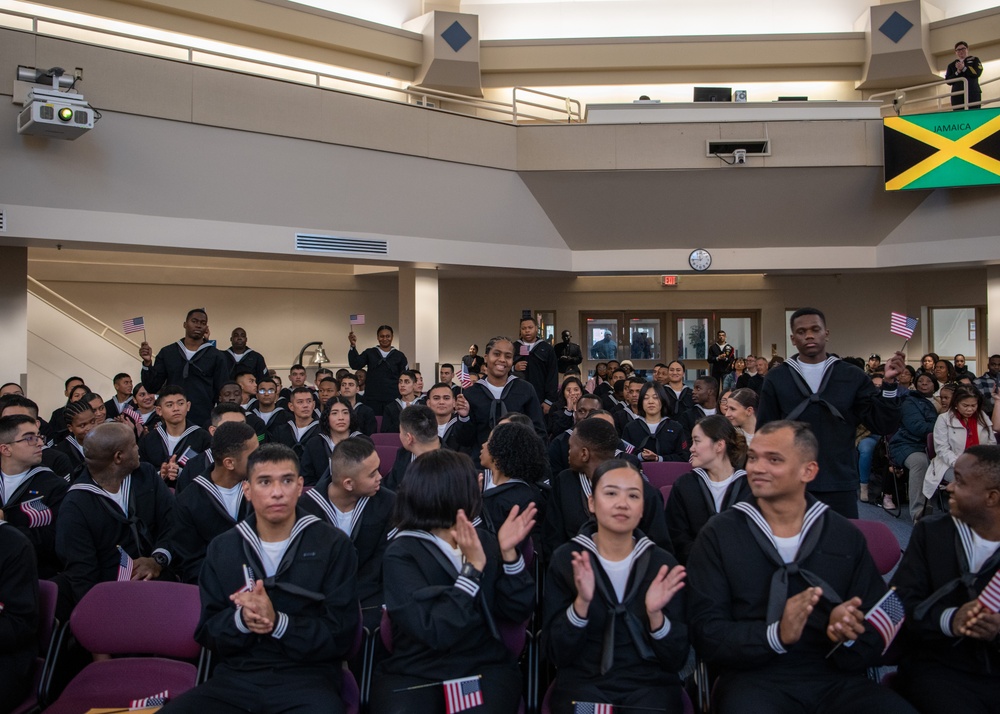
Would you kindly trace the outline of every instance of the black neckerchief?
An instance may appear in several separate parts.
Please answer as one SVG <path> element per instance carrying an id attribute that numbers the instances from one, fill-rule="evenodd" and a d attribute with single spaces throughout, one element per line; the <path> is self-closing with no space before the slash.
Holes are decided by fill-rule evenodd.
<path id="1" fill-rule="evenodd" d="M 829 507 L 807 494 L 807 508 L 800 533 L 800 544 L 794 560 L 789 563 L 785 563 L 777 548 L 772 529 L 754 503 L 738 502 L 731 507 L 745 514 L 750 531 L 757 544 L 764 553 L 777 567 L 772 577 L 767 607 L 767 623 L 780 622 L 788 598 L 789 576 L 800 575 L 810 587 L 820 587 L 823 591 L 823 597 L 834 604 L 840 604 L 842 599 L 833 588 L 817 575 L 800 567 L 799 562 L 806 559 L 820 543 L 823 529 L 823 514 Z"/>

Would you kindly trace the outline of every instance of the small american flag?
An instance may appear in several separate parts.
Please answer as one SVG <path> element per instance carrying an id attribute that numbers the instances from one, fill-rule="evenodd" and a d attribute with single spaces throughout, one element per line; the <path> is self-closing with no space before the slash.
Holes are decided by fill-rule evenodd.
<path id="1" fill-rule="evenodd" d="M 463 362 L 459 377 L 459 381 L 462 388 L 467 388 L 471 386 L 473 382 L 469 372 L 469 369 L 467 364 Z"/>
<path id="2" fill-rule="evenodd" d="M 365 325 L 365 314 L 350 314 L 350 325 Z"/>
<path id="3" fill-rule="evenodd" d="M 446 714 L 454 714 L 483 704 L 482 692 L 478 675 L 465 678 L 445 681 L 443 684 L 446 701 Z"/>
<path id="4" fill-rule="evenodd" d="M 20 507 L 22 511 L 29 519 L 29 528 L 36 528 L 46 526 L 52 524 L 52 512 L 43 502 L 41 497 L 23 502 Z"/>
<path id="5" fill-rule="evenodd" d="M 144 319 L 141 315 L 127 320 L 123 320 L 122 325 L 122 330 L 124 334 L 129 334 L 142 331 L 145 329 L 144 323 Z"/>
<path id="6" fill-rule="evenodd" d="M 188 447 L 181 455 L 178 459 L 179 466 L 184 467 L 188 461 L 198 455 L 198 452 L 191 447 Z"/>
<path id="7" fill-rule="evenodd" d="M 134 564 L 132 558 L 118 545 L 118 549 L 120 556 L 119 565 L 117 575 L 117 581 L 127 581 L 131 580 Z"/>
<path id="8" fill-rule="evenodd" d="M 891 312 L 890 332 L 900 336 L 907 340 L 911 339 L 918 322 L 918 318 L 910 317 L 899 313 Z"/>
<path id="9" fill-rule="evenodd" d="M 166 704 L 169 698 L 168 694 L 169 694 L 168 690 L 164 690 L 164 691 L 146 698 L 133 700 L 130 705 L 130 710 L 134 710 L 157 706 L 162 706 Z"/>
<path id="10" fill-rule="evenodd" d="M 894 588 L 891 588 L 882 598 L 868 613 L 865 617 L 866 621 L 870 622 L 882 637 L 885 644 L 883 654 L 887 651 L 893 640 L 899 631 L 905 619 L 905 609 Z"/>
<path id="11" fill-rule="evenodd" d="M 980 594 L 978 598 L 979 603 L 985 608 L 994 613 L 1000 612 L 1000 570 L 998 570 Z"/>
<path id="12" fill-rule="evenodd" d="M 613 714 L 613 707 L 611 704 L 586 702 L 574 702 L 574 714 Z"/>
<path id="13" fill-rule="evenodd" d="M 143 425 L 143 418 L 141 413 L 130 404 L 128 404 L 123 408 L 122 414 L 129 419 L 134 422 L 136 426 L 141 428 Z"/>

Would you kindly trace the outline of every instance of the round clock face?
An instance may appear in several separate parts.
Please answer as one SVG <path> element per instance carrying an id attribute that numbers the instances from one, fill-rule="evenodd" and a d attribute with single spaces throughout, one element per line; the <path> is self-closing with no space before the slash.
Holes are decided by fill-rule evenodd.
<path id="1" fill-rule="evenodd" d="M 689 257 L 689 263 L 692 269 L 699 271 L 705 271 L 711 266 L 712 258 L 709 252 L 703 249 L 699 249 L 692 251 Z"/>

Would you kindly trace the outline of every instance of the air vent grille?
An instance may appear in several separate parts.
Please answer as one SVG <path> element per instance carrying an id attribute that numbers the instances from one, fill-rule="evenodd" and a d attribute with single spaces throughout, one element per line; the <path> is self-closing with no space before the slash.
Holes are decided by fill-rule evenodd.
<path id="1" fill-rule="evenodd" d="M 295 250 L 300 251 L 347 254 L 363 254 L 386 255 L 388 251 L 387 242 L 383 241 L 310 234 L 295 234 Z"/>
<path id="2" fill-rule="evenodd" d="M 6 232 L 7 228 L 5 210 L 0 207 L 0 232 Z"/>

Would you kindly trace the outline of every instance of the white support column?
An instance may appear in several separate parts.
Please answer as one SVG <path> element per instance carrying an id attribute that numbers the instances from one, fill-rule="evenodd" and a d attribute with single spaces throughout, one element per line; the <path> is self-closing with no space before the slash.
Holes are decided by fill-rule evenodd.
<path id="1" fill-rule="evenodd" d="M 988 355 L 1000 353 L 1000 265 L 987 266 L 987 329 L 985 342 L 987 350 L 984 356 L 988 359 Z M 978 370 L 981 374 L 985 371 L 985 367 Z"/>
<path id="2" fill-rule="evenodd" d="M 0 341 L 0 383 L 17 381 L 28 394 L 27 383 L 27 340 L 27 248 L 17 247 L 0 247 L 0 333 L 3 337 Z"/>
<path id="3" fill-rule="evenodd" d="M 418 366 L 424 376 L 425 389 L 436 381 L 435 369 L 439 358 L 439 299 L 437 270 L 431 269 L 400 268 L 398 283 L 399 314 L 398 343 L 400 349 L 407 355 L 411 367 Z"/>

